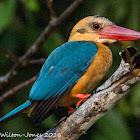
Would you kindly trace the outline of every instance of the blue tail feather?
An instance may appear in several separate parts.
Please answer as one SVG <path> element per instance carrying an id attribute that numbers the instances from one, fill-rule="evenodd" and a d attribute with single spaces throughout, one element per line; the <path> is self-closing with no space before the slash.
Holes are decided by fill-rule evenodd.
<path id="1" fill-rule="evenodd" d="M 21 115 L 23 111 L 29 107 L 30 107 L 31 103 L 30 99 L 29 101 L 28 99 L 25 103 L 19 106 L 7 114 L 1 118 L 0 119 L 0 124 L 4 122 L 12 119 L 20 115 L 20 113 Z"/>

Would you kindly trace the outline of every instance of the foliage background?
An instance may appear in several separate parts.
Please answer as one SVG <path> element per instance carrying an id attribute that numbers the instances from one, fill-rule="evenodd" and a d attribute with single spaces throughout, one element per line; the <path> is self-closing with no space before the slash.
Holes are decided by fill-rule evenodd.
<path id="1" fill-rule="evenodd" d="M 46 0 L 0 0 L 0 46 L 14 53 L 15 55 L 20 56 L 30 47 L 39 36 L 40 34 L 47 25 L 50 19 L 50 14 L 47 5 Z M 41 48 L 32 58 L 47 58 L 51 51 L 68 40 L 69 35 L 73 26 L 82 18 L 89 15 L 98 15 L 106 17 L 118 25 L 126 27 L 135 30 L 140 31 L 140 0 L 118 0 L 114 1 L 110 0 L 107 1 L 103 0 L 88 0 L 83 2 L 67 20 L 62 24 L 51 34 L 49 38 Z M 139 140 L 140 138 L 140 82 L 129 91 L 129 92 L 114 108 L 89 129 L 86 135 L 80 137 L 80 140 L 88 139 L 91 140 Z M 57 121 L 54 115 L 44 121 L 38 126 L 34 126 L 29 118 L 24 115 L 9 122 L 4 125 L 0 126 L 0 132 L 7 132 L 20 133 L 20 134 L 29 132 L 30 133 L 40 133 L 44 132 L 49 129 L 55 125 Z M 29 91 L 32 85 L 30 85 L 25 87 L 19 91 L 14 95 L 10 97 L 0 104 L 0 116 L 2 116 L 27 100 Z M 41 64 L 36 65 L 32 65 L 21 70 L 18 75 L 14 78 L 4 90 L 4 92 L 8 90 L 19 83 L 26 80 L 40 72 Z M 119 64 L 120 60 L 118 53 L 122 50 L 122 46 L 127 46 L 131 45 L 135 47 L 140 50 L 140 41 L 136 41 L 134 42 L 118 42 L 114 44 L 110 45 L 113 53 L 114 61 L 112 67 L 107 75 L 100 84 L 106 80 L 117 68 Z M 14 63 L 7 59 L 0 51 L 0 75 L 5 75 Z M 65 10 L 70 4 L 73 0 L 54 0 L 53 5 L 56 12 L 57 16 Z M 31 138 L 22 138 L 20 139 L 33 139 Z M 6 138 L 4 139 L 8 140 L 11 138 Z"/>

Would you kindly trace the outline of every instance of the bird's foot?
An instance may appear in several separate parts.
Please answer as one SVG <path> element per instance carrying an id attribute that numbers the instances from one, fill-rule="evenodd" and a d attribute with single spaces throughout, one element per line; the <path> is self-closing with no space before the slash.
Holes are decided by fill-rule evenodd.
<path id="1" fill-rule="evenodd" d="M 68 115 L 72 113 L 74 110 L 75 109 L 70 106 L 67 107 L 68 111 Z"/>
<path id="2" fill-rule="evenodd" d="M 80 98 L 81 99 L 77 104 L 78 107 L 85 99 L 91 95 L 92 94 L 77 94 L 72 97 Z"/>

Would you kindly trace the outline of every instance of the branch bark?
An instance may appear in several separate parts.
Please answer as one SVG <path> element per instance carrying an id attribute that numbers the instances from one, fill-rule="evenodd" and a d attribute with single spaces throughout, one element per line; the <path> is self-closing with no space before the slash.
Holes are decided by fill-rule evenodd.
<path id="1" fill-rule="evenodd" d="M 13 88 L 9 90 L 0 96 L 0 103 L 10 96 L 14 94 L 19 90 L 24 87 L 30 84 L 35 81 L 35 79 L 38 77 L 36 76 L 33 77 L 26 81 L 19 84 Z"/>
<path id="2" fill-rule="evenodd" d="M 53 5 L 53 0 L 47 0 L 47 5 L 50 11 L 51 17 L 52 19 L 56 18 L 56 15 L 52 5 Z"/>
<path id="3" fill-rule="evenodd" d="M 62 22 L 63 21 L 74 11 L 83 0 L 74 0 L 74 1 L 60 16 L 56 18 L 51 20 L 48 25 L 44 30 L 37 40 L 35 42 L 25 54 L 19 58 L 20 62 L 19 64 L 15 63 L 14 65 L 9 71 L 6 75 L 0 77 L 0 88 L 1 88 L 8 83 L 10 79 L 14 77 L 18 73 L 19 69 L 19 68 L 27 66 L 27 65 L 29 61 L 28 59 L 37 52 L 40 47 L 42 46 L 45 41 L 56 27 L 60 25 Z"/>
<path id="4" fill-rule="evenodd" d="M 41 58 L 37 59 L 34 59 L 29 61 L 30 64 L 44 64 L 44 63 L 46 60 L 46 58 Z"/>
<path id="5" fill-rule="evenodd" d="M 13 54 L 13 53 L 8 50 L 3 49 L 5 48 L 0 47 L 0 52 L 2 53 L 9 59 L 15 63 L 19 63 L 19 58 Z"/>
<path id="6" fill-rule="evenodd" d="M 101 86 L 95 91 L 93 91 L 93 94 L 87 99 L 84 102 L 80 107 L 69 116 L 65 119 L 60 122 L 56 126 L 39 137 L 38 137 L 33 140 L 68 140 L 75 140 L 77 139 L 83 134 L 99 119 L 115 105 L 127 92 L 133 85 L 140 81 L 140 66 L 132 71 L 131 70 L 130 65 L 127 63 L 122 59 L 121 63 L 119 67 L 111 77 Z M 46 135 L 52 134 L 52 133 L 56 133 L 56 137 L 49 137 Z M 139 56 L 139 60 L 140 62 L 140 58 Z"/>

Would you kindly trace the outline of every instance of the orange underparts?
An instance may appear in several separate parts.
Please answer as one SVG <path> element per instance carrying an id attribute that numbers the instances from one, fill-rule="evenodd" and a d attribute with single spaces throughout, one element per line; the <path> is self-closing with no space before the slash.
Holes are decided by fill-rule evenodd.
<path id="1" fill-rule="evenodd" d="M 76 95 L 73 95 L 73 97 L 82 99 L 75 105 L 79 106 L 85 99 L 91 95 L 92 94 L 74 94 Z M 66 107 L 68 108 L 68 114 L 71 114 L 74 110 L 75 109 L 70 106 Z"/>

